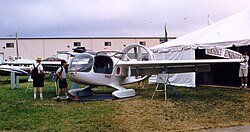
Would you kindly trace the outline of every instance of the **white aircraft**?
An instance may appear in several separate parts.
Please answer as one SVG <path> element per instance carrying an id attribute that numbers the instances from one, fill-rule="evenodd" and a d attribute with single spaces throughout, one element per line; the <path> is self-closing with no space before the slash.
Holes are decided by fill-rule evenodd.
<path id="1" fill-rule="evenodd" d="M 31 65 L 35 63 L 35 60 L 33 60 L 19 59 L 21 60 L 17 60 L 9 62 L 4 62 L 4 64 L 2 65 L 0 65 L 0 71 L 1 75 L 9 75 L 10 72 L 13 72 L 19 75 L 29 75 L 30 68 L 30 64 Z M 44 61 L 44 60 L 40 63 L 44 66 L 44 70 L 47 71 L 54 71 L 60 66 L 61 62 L 60 60 L 56 61 Z"/>
<path id="2" fill-rule="evenodd" d="M 0 75 L 8 75 L 12 72 L 13 72 L 19 75 L 29 75 L 30 67 L 31 65 L 35 63 L 35 60 L 23 59 L 16 59 L 18 60 L 11 61 L 7 61 L 2 64 L 4 65 L 0 65 Z M 48 58 L 45 58 L 47 59 L 41 61 L 42 66 L 43 64 L 44 71 L 46 71 L 55 72 L 61 64 L 61 60 L 63 59 L 52 57 Z M 69 60 L 65 60 L 68 62 L 75 56 L 80 53 L 74 52 L 66 52 L 63 54 L 67 54 L 69 56 Z"/>
<path id="3" fill-rule="evenodd" d="M 87 52 L 79 54 L 72 59 L 69 63 L 69 67 L 68 74 L 70 79 L 74 82 L 82 84 L 90 85 L 84 88 L 70 90 L 69 93 L 74 96 L 85 96 L 91 94 L 91 89 L 97 86 L 108 86 L 118 89 L 111 94 L 118 98 L 123 98 L 135 96 L 135 89 L 127 89 L 121 86 L 121 85 L 133 83 L 140 81 L 154 74 L 163 73 L 161 72 L 170 73 L 175 73 L 194 72 L 207 71 L 210 69 L 204 64 L 223 63 L 237 63 L 241 62 L 241 59 L 217 59 L 195 60 L 155 60 L 155 57 L 151 50 L 141 45 L 133 44 L 126 47 L 120 52 L 101 51 L 96 53 Z M 141 78 L 137 78 L 137 76 L 141 76 Z M 133 56 L 131 58 L 131 51 Z"/>

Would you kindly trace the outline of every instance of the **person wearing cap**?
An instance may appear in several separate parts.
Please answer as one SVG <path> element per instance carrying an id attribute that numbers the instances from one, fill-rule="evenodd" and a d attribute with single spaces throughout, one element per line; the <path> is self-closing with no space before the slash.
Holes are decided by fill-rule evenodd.
<path id="1" fill-rule="evenodd" d="M 67 62 L 64 60 L 62 60 L 61 63 L 61 67 L 59 67 L 57 71 L 56 72 L 56 73 L 58 77 L 58 81 L 59 87 L 57 95 L 57 101 L 60 101 L 60 94 L 62 90 L 63 88 L 64 90 L 64 92 L 68 101 L 70 100 L 69 95 L 68 97 L 68 92 L 67 88 L 68 86 L 66 78 L 66 72 Z"/>
<path id="2" fill-rule="evenodd" d="M 36 99 L 36 92 L 38 87 L 40 91 L 40 97 L 41 101 L 43 98 L 42 91 L 43 91 L 44 83 L 44 72 L 42 64 L 41 66 L 41 61 L 42 59 L 41 58 L 37 58 L 35 63 L 31 66 L 30 72 L 32 75 L 32 72 L 35 72 L 34 69 L 38 71 L 35 71 L 38 73 L 31 79 L 33 79 L 34 95 L 34 99 Z"/>
<path id="3" fill-rule="evenodd" d="M 249 64 L 248 66 L 249 56 L 246 54 L 249 54 L 245 51 L 242 56 L 243 56 L 243 60 L 240 64 L 239 72 L 239 76 L 241 79 L 241 83 L 242 83 L 240 87 L 241 89 L 243 88 L 247 88 L 248 80 L 248 72 Z"/>

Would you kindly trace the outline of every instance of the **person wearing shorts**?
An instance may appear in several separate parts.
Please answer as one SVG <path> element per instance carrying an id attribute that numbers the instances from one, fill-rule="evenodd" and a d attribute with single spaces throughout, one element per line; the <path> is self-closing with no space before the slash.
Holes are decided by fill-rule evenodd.
<path id="1" fill-rule="evenodd" d="M 42 59 L 41 58 L 37 58 L 35 64 L 31 65 L 30 73 L 32 74 L 33 69 L 37 68 L 37 73 L 38 73 L 33 79 L 34 95 L 34 99 L 36 99 L 36 94 L 37 88 L 39 88 L 40 94 L 40 99 L 42 100 L 43 98 L 42 93 L 44 85 L 44 72 L 42 64 L 41 66 L 41 61 Z"/>
<path id="2" fill-rule="evenodd" d="M 59 87 L 57 95 L 57 101 L 60 101 L 60 94 L 63 88 L 64 90 L 64 92 L 67 99 L 69 101 L 70 99 L 68 95 L 68 88 L 67 90 L 68 84 L 66 78 L 66 72 L 67 62 L 64 60 L 62 60 L 61 63 L 61 67 L 59 67 L 57 71 L 56 72 L 56 73 L 58 77 L 58 85 Z"/>
<path id="3" fill-rule="evenodd" d="M 241 79 L 241 83 L 242 83 L 240 87 L 241 88 L 247 88 L 248 80 L 248 70 L 249 64 L 248 66 L 249 56 L 247 54 L 246 50 L 243 54 L 243 60 L 240 64 L 239 72 L 239 76 Z"/>

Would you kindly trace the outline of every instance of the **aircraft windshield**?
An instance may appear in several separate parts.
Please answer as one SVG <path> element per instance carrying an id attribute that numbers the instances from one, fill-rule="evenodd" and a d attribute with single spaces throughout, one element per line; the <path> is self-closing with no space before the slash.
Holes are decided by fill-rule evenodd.
<path id="1" fill-rule="evenodd" d="M 82 55 L 77 55 L 76 57 L 72 59 L 69 66 L 69 70 L 72 71 L 85 72 L 89 72 L 91 69 L 93 65 L 93 57 L 91 55 L 85 54 L 80 54 Z"/>

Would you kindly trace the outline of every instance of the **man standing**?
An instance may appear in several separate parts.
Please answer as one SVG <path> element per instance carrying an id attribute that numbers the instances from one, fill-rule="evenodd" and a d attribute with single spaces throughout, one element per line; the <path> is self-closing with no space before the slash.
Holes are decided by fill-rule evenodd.
<path id="1" fill-rule="evenodd" d="M 31 71 L 30 69 L 31 76 L 33 80 L 34 94 L 34 99 L 36 99 L 36 89 L 39 88 L 40 90 L 40 97 L 41 101 L 43 99 L 42 92 L 44 85 L 44 73 L 43 66 L 41 64 L 41 58 L 37 58 L 35 63 L 31 66 Z"/>
<path id="2" fill-rule="evenodd" d="M 239 77 L 241 78 L 241 82 L 243 84 L 239 87 L 242 89 L 243 88 L 247 88 L 248 78 L 247 79 L 248 75 L 248 70 L 249 64 L 248 66 L 249 56 L 247 54 L 246 50 L 243 54 L 243 60 L 240 64 L 239 73 Z"/>
<path id="3" fill-rule="evenodd" d="M 66 78 L 66 72 L 67 62 L 64 60 L 62 60 L 61 63 L 61 67 L 59 67 L 57 71 L 56 72 L 56 73 L 58 77 L 58 81 L 59 87 L 57 95 L 57 101 L 61 101 L 60 98 L 60 94 L 63 88 L 64 90 L 64 92 L 68 101 L 70 100 L 69 95 L 68 97 L 68 92 L 67 88 L 68 86 Z"/>

